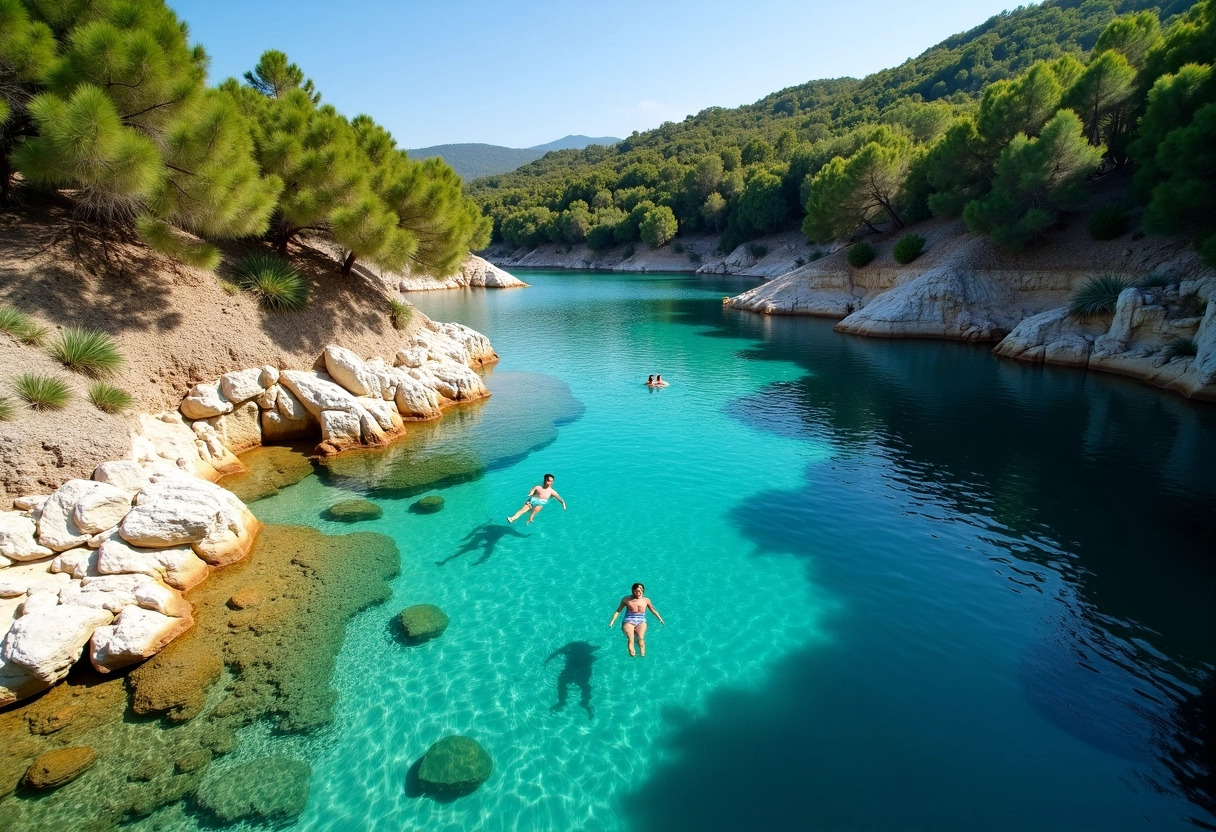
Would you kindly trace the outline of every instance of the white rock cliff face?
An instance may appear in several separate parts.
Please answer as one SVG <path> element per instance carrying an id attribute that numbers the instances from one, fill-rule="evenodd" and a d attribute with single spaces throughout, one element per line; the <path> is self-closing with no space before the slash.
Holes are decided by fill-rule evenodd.
<path id="1" fill-rule="evenodd" d="M 369 359 L 332 344 L 322 354 L 328 373 L 259 367 L 231 372 L 189 390 L 178 413 L 138 416 L 130 459 L 104 462 L 86 479 L 69 480 L 49 495 L 29 495 L 14 501 L 15 511 L 0 512 L 0 707 L 34 695 L 64 678 L 87 644 L 89 660 L 98 671 L 109 672 L 148 658 L 193 626 L 192 608 L 182 593 L 203 581 L 211 570 L 239 561 L 250 552 L 262 525 L 239 499 L 213 482 L 224 474 L 245 470 L 234 452 L 283 437 L 320 433 L 319 452 L 335 452 L 356 445 L 382 443 L 405 429 L 405 421 L 438 418 L 445 406 L 490 395 L 474 368 L 498 360 L 487 338 L 458 324 L 439 324 L 426 320 L 390 361 Z"/>

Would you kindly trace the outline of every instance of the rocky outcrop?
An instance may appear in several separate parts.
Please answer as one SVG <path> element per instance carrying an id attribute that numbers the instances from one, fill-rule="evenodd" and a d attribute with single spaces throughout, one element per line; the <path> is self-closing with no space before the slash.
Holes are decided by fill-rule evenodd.
<path id="1" fill-rule="evenodd" d="M 321 452 L 333 452 L 357 445 L 381 444 L 404 430 L 405 421 L 439 417 L 445 406 L 490 395 L 474 368 L 498 360 L 487 338 L 466 327 L 423 320 L 390 363 L 375 357 L 366 360 L 337 344 L 326 347 L 321 359 L 326 372 L 285 370 L 264 366 L 225 373 L 213 382 L 195 385 L 184 398 L 180 413 L 137 416 L 131 458 L 98 464 L 90 479 L 70 479 L 50 494 L 20 497 L 14 511 L 0 512 L 0 707 L 35 694 L 62 680 L 85 649 L 93 666 L 103 674 L 148 659 L 194 625 L 193 609 L 181 594 L 205 580 L 210 571 L 243 559 L 249 553 L 262 526 L 238 497 L 213 482 L 222 476 L 245 470 L 235 453 L 294 430 L 320 430 Z"/>
<path id="2" fill-rule="evenodd" d="M 410 292 L 472 287 L 485 288 L 514 288 L 527 287 L 527 284 L 484 259 L 475 255 L 470 255 L 461 266 L 460 273 L 444 278 L 438 278 L 427 275 L 415 275 L 411 274 L 397 275 L 396 289 L 401 292 Z"/>
<path id="3" fill-rule="evenodd" d="M 1032 362 L 1053 363 L 1101 370 L 1131 376 L 1190 397 L 1216 401 L 1216 302 L 1216 279 L 1183 282 L 1167 287 L 1126 288 L 1119 296 L 1114 313 L 1101 319 L 1079 320 L 1069 315 L 1066 307 L 1058 307 L 1022 320 L 994 350 L 997 355 Z"/>
<path id="4" fill-rule="evenodd" d="M 492 775 L 494 763 L 487 751 L 473 738 L 462 736 L 450 736 L 442 739 L 431 746 L 421 759 L 418 771 L 419 784 L 423 792 L 440 797 L 456 797 L 472 793 Z"/>

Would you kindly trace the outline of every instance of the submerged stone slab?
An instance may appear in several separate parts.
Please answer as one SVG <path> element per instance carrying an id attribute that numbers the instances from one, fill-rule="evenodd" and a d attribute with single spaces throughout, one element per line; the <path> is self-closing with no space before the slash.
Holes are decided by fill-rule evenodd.
<path id="1" fill-rule="evenodd" d="M 24 782 L 33 789 L 52 789 L 66 784 L 77 778 L 95 762 L 98 754 L 90 747 L 71 747 L 48 751 L 36 758 L 27 771 Z"/>
<path id="2" fill-rule="evenodd" d="M 331 506 L 323 514 L 328 519 L 343 522 L 357 522 L 378 519 L 383 515 L 383 509 L 374 503 L 364 499 L 351 499 L 338 502 Z"/>
<path id="3" fill-rule="evenodd" d="M 489 778 L 493 771 L 493 762 L 487 751 L 473 738 L 462 736 L 449 736 L 440 740 L 430 747 L 422 759 L 418 772 L 420 788 L 426 793 L 438 796 L 452 797 L 470 794 Z"/>
<path id="4" fill-rule="evenodd" d="M 421 513 L 426 514 L 439 512 L 444 508 L 445 502 L 443 497 L 436 495 L 429 495 L 418 500 L 410 506 L 410 510 L 416 513 Z"/>
<path id="5" fill-rule="evenodd" d="M 308 762 L 286 757 L 265 757 L 231 768 L 214 779 L 205 781 L 199 789 L 197 799 L 200 806 L 224 823 L 232 823 L 242 820 L 257 822 L 285 821 L 297 817 L 306 807 L 312 770 Z"/>

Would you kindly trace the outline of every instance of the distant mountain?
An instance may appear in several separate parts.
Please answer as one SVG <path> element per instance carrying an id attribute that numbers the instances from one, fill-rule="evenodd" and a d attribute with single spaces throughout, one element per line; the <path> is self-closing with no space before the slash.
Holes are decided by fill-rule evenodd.
<path id="1" fill-rule="evenodd" d="M 482 177 L 509 172 L 540 158 L 550 151 L 570 149 L 582 149 L 590 145 L 612 145 L 622 140 L 615 137 L 600 137 L 596 138 L 580 135 L 570 135 L 552 142 L 527 148 L 511 148 L 487 144 L 475 143 L 447 144 L 408 150 L 410 157 L 418 160 L 436 156 L 441 157 L 467 182 Z"/>

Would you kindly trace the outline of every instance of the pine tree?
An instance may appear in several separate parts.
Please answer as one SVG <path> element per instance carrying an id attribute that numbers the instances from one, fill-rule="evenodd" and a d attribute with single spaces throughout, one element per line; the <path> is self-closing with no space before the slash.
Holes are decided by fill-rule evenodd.
<path id="1" fill-rule="evenodd" d="M 10 193 L 13 171 L 10 161 L 11 155 L 19 143 L 34 132 L 28 112 L 29 102 L 39 89 L 38 80 L 56 57 L 56 44 L 51 29 L 45 23 L 31 19 L 21 0 L 0 0 L 0 202 L 6 201 Z"/>
<path id="2" fill-rule="evenodd" d="M 903 135 L 884 127 L 874 131 L 869 141 L 847 160 L 837 156 L 812 178 L 808 193 L 803 231 L 813 242 L 824 243 L 849 235 L 861 225 L 876 231 L 874 223 L 880 215 L 885 215 L 895 228 L 905 227 L 901 213 L 900 198 L 911 166 L 916 157 L 911 141 Z"/>
<path id="3" fill-rule="evenodd" d="M 1125 57 L 1117 51 L 1109 50 L 1103 52 L 1094 59 L 1063 97 L 1062 104 L 1081 116 L 1087 138 L 1093 146 L 1105 143 L 1109 148 L 1115 144 L 1124 145 L 1123 137 L 1131 127 L 1125 109 L 1134 92 L 1136 72 Z"/>

